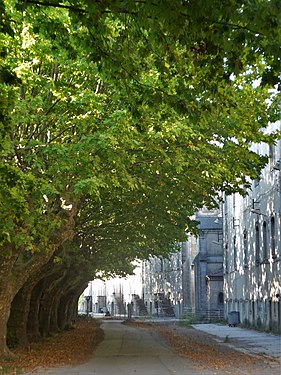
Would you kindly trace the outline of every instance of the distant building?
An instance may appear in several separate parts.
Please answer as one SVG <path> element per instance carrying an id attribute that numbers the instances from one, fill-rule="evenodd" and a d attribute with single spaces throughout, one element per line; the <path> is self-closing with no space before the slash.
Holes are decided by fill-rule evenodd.
<path id="1" fill-rule="evenodd" d="M 130 275 L 125 278 L 116 277 L 104 281 L 97 279 L 89 282 L 88 286 L 83 293 L 83 294 L 80 306 L 80 312 L 89 313 L 104 313 L 109 312 L 111 316 L 116 316 L 120 315 L 125 317 L 127 314 L 127 308 L 128 304 L 132 304 L 133 308 L 132 315 L 147 315 L 148 313 L 143 303 L 142 292 L 142 263 L 136 263 L 135 273 L 134 275 Z"/>
<path id="2" fill-rule="evenodd" d="M 280 302 L 281 292 L 280 278 L 281 274 L 281 175 L 280 167 L 281 161 L 281 141 L 272 146 L 261 144 L 255 146 L 255 151 L 261 154 L 266 154 L 270 156 L 270 160 L 268 164 L 263 170 L 258 180 L 253 181 L 251 190 L 246 197 L 236 194 L 226 197 L 224 207 L 224 283 L 225 305 L 225 318 L 232 311 L 238 311 L 241 323 L 268 330 L 281 330 L 281 306 Z M 281 121 L 270 125 L 271 130 L 277 129 L 281 130 Z"/>
<path id="3" fill-rule="evenodd" d="M 222 221 L 222 217 L 215 212 L 212 214 L 210 211 L 206 212 L 200 211 L 195 218 L 200 221 L 199 228 L 201 232 L 198 238 L 197 243 L 198 252 L 194 260 L 195 284 L 195 313 L 197 317 L 202 320 L 219 320 L 223 318 L 224 314 L 223 275 L 223 244 Z"/>
<path id="4" fill-rule="evenodd" d="M 159 316 L 163 317 L 168 316 L 172 317 L 181 315 L 182 297 L 182 259 L 180 251 L 179 253 L 172 254 L 169 260 L 161 258 L 151 258 L 150 260 L 143 263 L 143 278 L 144 282 L 143 287 L 143 295 L 145 304 L 148 309 L 149 315 L 154 316 Z"/>
<path id="5" fill-rule="evenodd" d="M 173 316 L 180 317 L 194 315 L 199 319 L 210 320 L 223 318 L 223 253 L 222 218 L 219 211 L 214 211 L 202 210 L 196 216 L 196 220 L 200 221 L 199 228 L 202 231 L 198 238 L 191 236 L 188 237 L 187 241 L 179 244 L 179 252 L 172 255 L 169 260 L 165 259 L 153 258 L 145 262 L 143 269 L 144 290 L 143 294 L 145 302 L 151 315 L 160 316 Z"/>

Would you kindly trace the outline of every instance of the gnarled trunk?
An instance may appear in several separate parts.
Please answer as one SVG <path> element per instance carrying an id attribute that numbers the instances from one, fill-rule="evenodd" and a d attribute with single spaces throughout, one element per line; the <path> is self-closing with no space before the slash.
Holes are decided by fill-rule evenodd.
<path id="1" fill-rule="evenodd" d="M 35 282 L 33 283 L 25 284 L 24 287 L 19 290 L 12 302 L 11 307 L 11 311 L 7 326 L 8 332 L 7 338 L 7 342 L 9 347 L 23 346 L 28 346 L 27 329 L 27 320 L 29 312 L 30 302 L 31 293 L 34 286 Z"/>
<path id="2" fill-rule="evenodd" d="M 58 307 L 58 322 L 59 326 L 62 330 L 64 329 L 68 329 L 74 324 L 72 323 L 76 321 L 77 315 L 78 300 L 80 295 L 85 288 L 86 288 L 88 283 L 84 283 L 84 284 L 75 285 L 62 295 L 59 306 Z"/>
<path id="3" fill-rule="evenodd" d="M 42 297 L 40 302 L 39 317 L 39 322 L 40 326 L 39 327 L 42 337 L 48 336 L 51 332 L 52 328 L 57 330 L 57 324 L 55 329 L 54 325 L 54 321 L 52 326 L 52 314 L 53 310 L 56 306 L 55 307 L 56 294 L 60 284 L 64 280 L 65 274 L 65 270 L 61 270 L 61 272 L 57 272 L 50 276 L 46 278 L 46 286 L 43 292 Z"/>
<path id="4" fill-rule="evenodd" d="M 8 348 L 7 343 L 7 325 L 9 318 L 10 314 L 10 310 L 13 299 L 19 288 L 16 283 L 11 272 L 17 256 L 18 255 L 16 252 L 12 253 L 12 249 L 9 245 L 9 253 L 12 255 L 8 257 L 0 256 L 0 358 L 3 357 L 11 356 L 12 354 Z"/>
<path id="5" fill-rule="evenodd" d="M 51 244 L 48 250 L 41 253 L 40 252 L 36 253 L 26 260 L 24 256 L 25 252 L 25 249 L 15 248 L 10 244 L 6 247 L 9 249 L 3 249 L 0 254 L 0 358 L 11 354 L 7 346 L 7 326 L 10 314 L 11 305 L 14 298 L 18 292 L 28 280 L 32 276 L 38 273 L 38 272 L 51 258 L 58 247 L 65 241 L 74 235 L 73 229 L 75 225 L 74 219 L 75 209 L 71 212 L 67 213 L 68 217 L 64 222 L 61 228 L 55 233 L 50 241 Z"/>
<path id="6" fill-rule="evenodd" d="M 31 295 L 29 313 L 27 321 L 27 334 L 30 341 L 36 341 L 40 340 L 41 336 L 39 328 L 39 318 L 40 302 L 43 291 L 45 287 L 45 279 L 41 279 L 36 285 L 32 291 Z"/>
<path id="7" fill-rule="evenodd" d="M 48 263 L 48 264 L 41 269 L 35 274 L 31 276 L 21 289 L 19 290 L 12 303 L 10 317 L 8 323 L 8 344 L 10 347 L 21 346 L 28 346 L 29 342 L 27 331 L 28 319 L 30 314 L 30 310 L 32 302 L 31 297 L 32 297 L 34 288 L 43 277 L 50 272 L 53 267 L 53 257 Z M 39 329 L 38 332 L 39 335 Z"/>
<path id="8" fill-rule="evenodd" d="M 0 358 L 6 357 L 11 355 L 11 353 L 7 346 L 7 323 L 9 318 L 10 312 L 10 307 L 14 296 L 13 289 L 7 285 L 1 285 L 0 292 Z"/>

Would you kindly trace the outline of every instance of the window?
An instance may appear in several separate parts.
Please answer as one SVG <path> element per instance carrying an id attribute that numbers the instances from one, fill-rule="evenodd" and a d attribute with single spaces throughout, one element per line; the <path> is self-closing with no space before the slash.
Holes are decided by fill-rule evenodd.
<path id="1" fill-rule="evenodd" d="M 223 304 L 224 302 L 224 297 L 223 292 L 219 292 L 218 297 L 218 304 Z"/>
<path id="2" fill-rule="evenodd" d="M 267 234 L 267 225 L 265 221 L 263 223 L 263 229 L 262 227 L 263 235 L 263 259 L 266 260 L 268 259 L 268 251 Z"/>
<path id="3" fill-rule="evenodd" d="M 271 250 L 272 258 L 276 258 L 276 250 L 275 233 L 275 219 L 273 215 L 271 218 L 270 226 L 271 238 Z"/>
<path id="4" fill-rule="evenodd" d="M 248 233 L 246 229 L 245 229 L 243 233 L 243 242 L 244 258 L 244 267 L 248 267 Z"/>
<path id="5" fill-rule="evenodd" d="M 275 163 L 275 150 L 274 145 L 269 145 L 269 163 L 270 169 L 272 169 Z"/>
<path id="6" fill-rule="evenodd" d="M 233 239 L 233 262 L 234 270 L 237 270 L 237 249 L 236 240 L 236 236 L 234 236 Z"/>
<path id="7" fill-rule="evenodd" d="M 260 234 L 259 225 L 260 224 L 256 223 L 255 230 L 255 259 L 256 265 L 259 265 L 260 261 Z"/>
<path id="8" fill-rule="evenodd" d="M 225 247 L 225 273 L 228 273 L 229 269 L 229 263 L 228 254 L 229 256 L 228 251 L 228 244 L 226 244 Z"/>

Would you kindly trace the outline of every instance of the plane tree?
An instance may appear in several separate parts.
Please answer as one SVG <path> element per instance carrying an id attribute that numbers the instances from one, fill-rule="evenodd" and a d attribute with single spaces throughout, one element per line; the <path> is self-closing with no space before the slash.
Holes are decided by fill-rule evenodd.
<path id="1" fill-rule="evenodd" d="M 137 257 L 168 254 L 174 241 L 182 239 L 187 231 L 194 231 L 195 226 L 189 218 L 202 205 L 214 207 L 221 191 L 243 193 L 251 178 L 256 178 L 267 159 L 251 151 L 252 142 L 273 143 L 277 135 L 265 133 L 268 121 L 274 121 L 278 114 L 278 95 L 270 91 L 278 82 L 280 51 L 279 3 L 274 1 L 234 2 L 218 2 L 179 1 L 173 2 L 119 1 L 111 2 L 7 0 L 1 6 L 1 38 L 0 75 L 1 95 L 0 133 L 1 141 L 0 156 L 0 219 L 1 232 L 0 277 L 0 348 L 6 353 L 6 328 L 12 300 L 29 281 L 34 288 L 27 287 L 28 292 L 39 290 L 43 267 L 51 261 L 61 245 L 77 236 L 85 247 L 96 237 L 94 252 L 100 259 L 100 268 L 108 271 L 117 264 L 119 252 L 128 261 Z M 104 252 L 103 242 L 110 248 L 110 253 Z"/>

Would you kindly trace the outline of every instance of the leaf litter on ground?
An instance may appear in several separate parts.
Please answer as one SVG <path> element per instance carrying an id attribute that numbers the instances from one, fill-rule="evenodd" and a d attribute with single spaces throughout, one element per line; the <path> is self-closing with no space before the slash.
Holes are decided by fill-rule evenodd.
<path id="1" fill-rule="evenodd" d="M 81 321 L 77 322 L 71 330 L 61 332 L 49 337 L 42 341 L 31 343 L 28 348 L 20 348 L 13 350 L 14 358 L 10 359 L 9 361 L 0 359 L 0 374 L 10 375 L 14 375 L 32 371 L 39 367 L 43 368 L 58 367 L 68 365 L 72 366 L 86 361 L 93 356 L 93 354 L 99 343 L 103 340 L 104 336 L 103 330 L 100 327 L 100 320 L 91 319 L 89 320 Z"/>
<path id="2" fill-rule="evenodd" d="M 191 327 L 182 327 L 175 324 L 169 324 L 165 323 L 161 324 L 153 323 L 154 324 L 139 323 L 135 321 L 128 323 L 152 330 L 162 337 L 174 350 L 179 355 L 191 362 L 192 365 L 203 371 L 210 370 L 227 375 L 249 375 L 254 374 L 271 375 L 280 374 L 280 363 L 272 359 L 250 355 L 237 350 L 230 346 L 230 341 L 224 342 L 220 342 L 211 335 L 195 329 Z"/>

